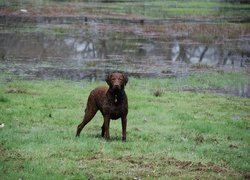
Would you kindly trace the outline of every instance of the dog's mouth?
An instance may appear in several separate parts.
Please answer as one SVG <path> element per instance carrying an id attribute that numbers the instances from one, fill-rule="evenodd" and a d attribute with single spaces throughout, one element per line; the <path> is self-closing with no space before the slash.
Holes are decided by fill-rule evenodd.
<path id="1" fill-rule="evenodd" d="M 112 87 L 113 91 L 118 92 L 122 89 L 121 86 L 116 85 Z"/>

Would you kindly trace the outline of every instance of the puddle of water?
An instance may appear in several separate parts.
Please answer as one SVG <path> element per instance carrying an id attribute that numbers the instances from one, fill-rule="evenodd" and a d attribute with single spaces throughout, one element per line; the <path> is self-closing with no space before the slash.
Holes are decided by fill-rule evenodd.
<path id="1" fill-rule="evenodd" d="M 239 84 L 241 85 L 237 85 L 230 87 L 228 87 L 228 91 L 227 93 L 232 95 L 241 97 L 250 98 L 250 85 L 244 84 Z"/>
<path id="2" fill-rule="evenodd" d="M 43 17 L 35 21 L 33 19 L 26 21 L 26 26 L 13 23 L 8 19 L 9 25 L 4 26 L 4 28 L 13 28 L 8 32 L 3 30 L 0 34 L 0 70 L 6 72 L 10 72 L 29 79 L 65 79 L 78 80 L 87 79 L 91 80 L 104 79 L 106 72 L 114 70 L 122 70 L 136 77 L 157 77 L 176 76 L 194 71 L 215 70 L 223 70 L 227 68 L 232 68 L 244 70 L 249 68 L 250 48 L 250 37 L 244 37 L 241 39 L 232 39 L 217 43 L 200 43 L 187 38 L 182 40 L 175 34 L 172 36 L 164 36 L 164 31 L 154 31 L 150 29 L 151 25 L 146 27 L 144 22 L 143 24 L 126 21 L 115 22 L 107 20 L 104 24 L 100 19 L 68 18 L 64 19 L 60 17 L 56 18 L 47 18 Z M 249 97 L 249 86 L 241 88 L 232 87 L 233 94 Z M 162 25 L 154 24 L 154 28 L 164 29 Z M 202 68 L 201 64 L 205 66 L 210 68 Z M 27 27 L 31 29 L 30 31 L 26 29 Z"/>
<path id="3" fill-rule="evenodd" d="M 219 89 L 219 88 L 202 89 L 196 88 L 181 88 L 180 90 L 182 91 L 206 93 L 212 93 L 222 95 L 229 95 L 241 97 L 246 98 L 250 98 L 250 85 L 246 82 L 247 83 L 242 83 L 238 85 L 228 86 L 224 88 Z"/>

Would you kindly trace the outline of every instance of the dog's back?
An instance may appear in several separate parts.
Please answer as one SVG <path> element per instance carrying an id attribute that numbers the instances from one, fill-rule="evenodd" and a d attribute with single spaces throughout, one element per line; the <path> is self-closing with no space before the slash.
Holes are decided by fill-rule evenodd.
<path id="1" fill-rule="evenodd" d="M 104 86 L 100 86 L 98 87 L 91 91 L 91 92 L 88 98 L 87 106 L 85 111 L 85 113 L 87 109 L 94 109 L 103 111 L 102 110 L 104 102 L 105 104 L 106 99 L 106 95 L 109 88 Z"/>

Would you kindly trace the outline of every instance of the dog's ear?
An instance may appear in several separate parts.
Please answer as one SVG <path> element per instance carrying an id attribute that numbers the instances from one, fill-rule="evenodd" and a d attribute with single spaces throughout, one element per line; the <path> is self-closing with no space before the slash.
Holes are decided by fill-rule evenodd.
<path id="1" fill-rule="evenodd" d="M 106 81 L 109 86 L 110 84 L 110 74 L 107 74 L 105 80 Z"/>
<path id="2" fill-rule="evenodd" d="M 124 81 L 125 86 L 128 82 L 128 78 L 126 74 L 124 73 L 123 72 L 124 80 Z"/>

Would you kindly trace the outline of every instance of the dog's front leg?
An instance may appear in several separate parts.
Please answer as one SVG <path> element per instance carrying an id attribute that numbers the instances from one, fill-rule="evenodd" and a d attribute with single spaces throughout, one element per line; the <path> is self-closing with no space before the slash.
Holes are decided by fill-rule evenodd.
<path id="1" fill-rule="evenodd" d="M 124 116 L 120 119 L 122 120 L 122 141 L 126 141 L 126 132 L 127 122 L 127 118 L 128 117 Z"/>
<path id="2" fill-rule="evenodd" d="M 110 138 L 109 129 L 110 121 L 110 117 L 108 116 L 104 116 L 104 138 L 107 140 L 111 139 Z"/>

